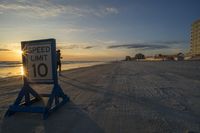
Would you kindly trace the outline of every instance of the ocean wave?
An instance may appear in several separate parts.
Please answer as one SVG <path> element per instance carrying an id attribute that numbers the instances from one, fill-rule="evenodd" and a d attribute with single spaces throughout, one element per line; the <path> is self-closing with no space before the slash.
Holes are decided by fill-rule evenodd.
<path id="1" fill-rule="evenodd" d="M 17 67 L 22 66 L 22 63 L 18 61 L 0 61 L 0 65 L 1 69 L 3 67 Z"/>

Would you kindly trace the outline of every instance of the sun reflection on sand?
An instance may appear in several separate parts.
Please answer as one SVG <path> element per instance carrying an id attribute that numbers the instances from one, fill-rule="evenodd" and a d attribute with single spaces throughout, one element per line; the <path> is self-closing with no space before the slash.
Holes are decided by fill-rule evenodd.
<path id="1" fill-rule="evenodd" d="M 24 74 L 24 70 L 22 65 L 20 68 L 21 75 L 23 76 Z"/>

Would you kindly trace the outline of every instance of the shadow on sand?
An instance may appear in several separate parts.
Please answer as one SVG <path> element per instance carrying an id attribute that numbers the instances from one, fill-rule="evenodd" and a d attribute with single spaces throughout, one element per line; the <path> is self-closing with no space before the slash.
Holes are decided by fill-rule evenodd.
<path id="1" fill-rule="evenodd" d="M 4 118 L 3 122 L 2 123 L 1 132 L 4 133 L 81 133 L 104 133 L 104 132 L 90 117 L 73 103 L 71 102 L 70 102 L 65 105 L 51 114 L 49 118 L 46 120 L 42 120 L 42 115 L 38 114 L 28 113 L 17 113 L 14 115 L 10 117 Z"/>

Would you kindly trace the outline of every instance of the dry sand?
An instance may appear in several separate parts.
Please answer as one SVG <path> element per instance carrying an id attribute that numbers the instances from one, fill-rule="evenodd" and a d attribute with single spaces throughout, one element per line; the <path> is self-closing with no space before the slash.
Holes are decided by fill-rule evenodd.
<path id="1" fill-rule="evenodd" d="M 70 96 L 71 101 L 50 115 L 50 116 L 47 120 L 43 120 L 41 114 L 23 113 L 19 113 L 7 118 L 2 118 L 9 105 L 13 103 L 17 95 L 22 84 L 21 78 L 19 77 L 0 79 L 0 118 L 1 132 L 6 133 L 75 133 L 152 133 L 163 133 L 200 132 L 200 62 L 116 62 L 111 64 L 107 64 L 90 67 L 64 71 L 62 76 L 59 77 L 59 81 L 65 93 Z M 49 86 L 40 86 L 36 85 L 37 91 L 42 92 L 51 90 Z"/>

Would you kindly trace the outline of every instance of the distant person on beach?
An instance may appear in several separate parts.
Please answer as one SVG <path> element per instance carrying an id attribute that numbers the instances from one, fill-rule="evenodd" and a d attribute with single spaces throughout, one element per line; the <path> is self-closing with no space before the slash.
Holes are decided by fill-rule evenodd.
<path id="1" fill-rule="evenodd" d="M 57 57 L 57 69 L 59 69 L 59 76 L 61 73 L 61 59 L 62 59 L 60 50 L 58 50 L 56 51 Z"/>

